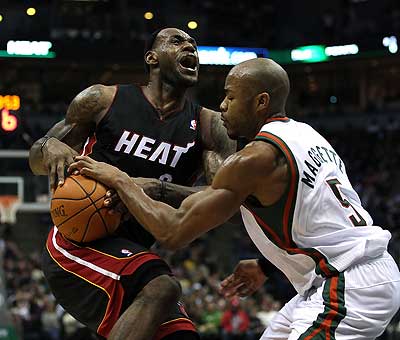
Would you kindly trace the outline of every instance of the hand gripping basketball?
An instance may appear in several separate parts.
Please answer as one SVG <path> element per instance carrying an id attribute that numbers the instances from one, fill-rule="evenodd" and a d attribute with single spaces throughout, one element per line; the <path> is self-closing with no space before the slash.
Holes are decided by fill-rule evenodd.
<path id="1" fill-rule="evenodd" d="M 105 237 L 112 234 L 120 224 L 121 214 L 117 212 L 113 214 L 108 213 L 109 209 L 104 204 L 108 188 L 101 183 L 90 178 L 79 175 L 70 175 L 65 181 L 64 185 L 57 188 L 51 202 L 51 215 L 53 222 L 58 229 L 66 238 L 79 243 L 88 242 Z"/>

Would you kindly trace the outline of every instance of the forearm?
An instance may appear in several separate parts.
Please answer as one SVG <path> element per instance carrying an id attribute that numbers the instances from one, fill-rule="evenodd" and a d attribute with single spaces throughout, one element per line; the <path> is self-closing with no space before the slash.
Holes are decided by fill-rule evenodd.
<path id="1" fill-rule="evenodd" d="M 187 187 L 164 181 L 165 182 L 160 182 L 160 191 L 158 200 L 174 207 L 177 208 L 179 207 L 184 199 L 193 194 L 203 190 L 206 188 L 205 186 Z"/>
<path id="2" fill-rule="evenodd" d="M 47 175 L 48 171 L 45 167 L 43 163 L 43 155 L 41 150 L 42 148 L 42 144 L 46 141 L 46 137 L 42 137 L 33 144 L 30 150 L 29 155 L 29 164 L 32 171 L 35 175 Z"/>
<path id="3" fill-rule="evenodd" d="M 75 124 L 66 124 L 64 119 L 54 125 L 46 134 L 45 136 L 37 140 L 32 146 L 30 150 L 29 157 L 29 161 L 30 167 L 32 171 L 35 175 L 48 175 L 49 169 L 45 162 L 44 152 L 50 143 L 54 142 L 54 139 L 65 143 L 65 140 L 75 127 Z M 81 141 L 86 137 L 84 136 L 75 135 L 71 136 L 78 141 Z M 70 147 L 74 147 L 73 143 L 69 143 L 73 146 Z"/>
<path id="4" fill-rule="evenodd" d="M 140 186 L 145 192 L 145 193 L 153 199 L 159 201 L 166 203 L 171 206 L 178 208 L 181 204 L 184 199 L 193 194 L 203 190 L 207 187 L 203 186 L 190 187 L 179 185 L 165 181 L 161 181 L 157 179 L 145 178 L 132 178 L 138 186 Z"/>
<path id="5" fill-rule="evenodd" d="M 146 230 L 150 232 L 161 244 L 167 244 L 173 233 L 172 227 L 174 223 L 177 210 L 162 202 L 156 201 L 150 198 L 127 174 L 123 174 L 116 182 L 114 188 L 128 210 Z"/>

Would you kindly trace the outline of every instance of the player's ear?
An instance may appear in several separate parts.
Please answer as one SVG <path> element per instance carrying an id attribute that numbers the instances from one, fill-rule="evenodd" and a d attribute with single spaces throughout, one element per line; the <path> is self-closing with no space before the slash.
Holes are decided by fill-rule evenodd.
<path id="1" fill-rule="evenodd" d="M 147 51 L 145 55 L 145 61 L 148 66 L 152 65 L 154 66 L 158 64 L 158 57 L 156 52 L 151 50 L 149 51 Z"/>
<path id="2" fill-rule="evenodd" d="M 270 101 L 270 95 L 266 92 L 264 92 L 257 95 L 257 105 L 259 110 L 264 110 L 268 108 Z"/>

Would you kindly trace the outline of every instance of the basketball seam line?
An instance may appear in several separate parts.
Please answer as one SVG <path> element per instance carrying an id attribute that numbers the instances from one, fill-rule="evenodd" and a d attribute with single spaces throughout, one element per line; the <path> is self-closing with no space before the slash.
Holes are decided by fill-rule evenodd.
<path id="1" fill-rule="evenodd" d="M 71 176 L 70 178 L 81 188 L 84 193 L 86 193 L 88 198 L 90 198 L 91 195 L 95 192 L 97 188 L 97 183 L 98 185 L 97 181 L 94 181 L 95 184 L 93 189 L 89 194 L 85 189 L 79 182 L 80 181 L 78 181 Z"/>
<path id="2" fill-rule="evenodd" d="M 110 234 L 107 227 L 106 223 L 98 208 L 96 204 L 94 204 L 98 201 L 97 199 L 95 203 L 91 197 L 91 195 L 96 191 L 98 182 L 96 180 L 95 185 L 93 191 L 90 193 L 88 193 L 82 185 L 75 179 L 71 177 L 82 190 L 83 191 L 88 195 L 87 198 L 89 198 L 91 201 L 100 217 L 107 235 L 109 235 Z M 81 242 L 83 242 L 84 238 L 87 233 L 89 222 L 88 222 L 85 228 L 84 236 L 82 237 Z M 105 197 L 104 195 L 103 198 Z"/>
<path id="3" fill-rule="evenodd" d="M 99 214 L 100 218 L 102 219 L 103 225 L 105 228 L 107 235 L 109 235 L 110 234 L 107 227 L 102 215 L 101 216 L 100 210 L 104 209 L 108 209 L 105 207 L 101 208 L 97 208 L 97 207 L 94 203 L 94 205 L 96 209 L 90 216 L 88 220 L 87 224 L 85 228 L 85 231 L 80 242 L 80 243 L 84 242 L 85 237 L 87 233 L 89 225 L 91 220 L 95 214 Z M 97 199 L 96 203 L 98 201 Z M 104 199 L 104 196 L 103 197 Z"/>
<path id="4" fill-rule="evenodd" d="M 57 225 L 56 223 L 57 228 L 58 227 L 62 226 L 65 222 L 69 221 L 70 219 L 74 217 L 78 214 L 82 212 L 84 210 L 88 208 L 93 205 L 93 201 L 94 200 L 90 200 L 92 201 L 92 203 L 91 203 L 75 213 L 75 214 L 69 217 L 61 223 Z M 105 197 L 103 196 L 99 198 L 94 202 L 100 201 L 99 200 Z M 98 208 L 95 205 L 96 209 Z"/>

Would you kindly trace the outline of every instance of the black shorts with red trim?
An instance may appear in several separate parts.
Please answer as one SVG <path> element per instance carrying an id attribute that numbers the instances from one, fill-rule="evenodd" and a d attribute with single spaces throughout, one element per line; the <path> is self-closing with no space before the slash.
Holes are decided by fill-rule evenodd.
<path id="1" fill-rule="evenodd" d="M 83 246 L 77 245 L 65 239 L 54 227 L 49 233 L 43 257 L 43 271 L 52 291 L 58 302 L 75 318 L 89 328 L 97 332 L 100 336 L 107 337 L 109 333 L 121 314 L 131 305 L 136 296 L 148 282 L 161 275 L 172 275 L 169 266 L 158 256 L 142 246 L 124 238 L 109 238 L 95 241 Z M 156 339 L 163 339 L 175 333 L 182 339 L 181 334 L 191 333 L 186 339 L 198 339 L 194 325 L 188 318 L 181 305 L 177 305 L 176 309 L 160 327 L 156 335 Z"/>

